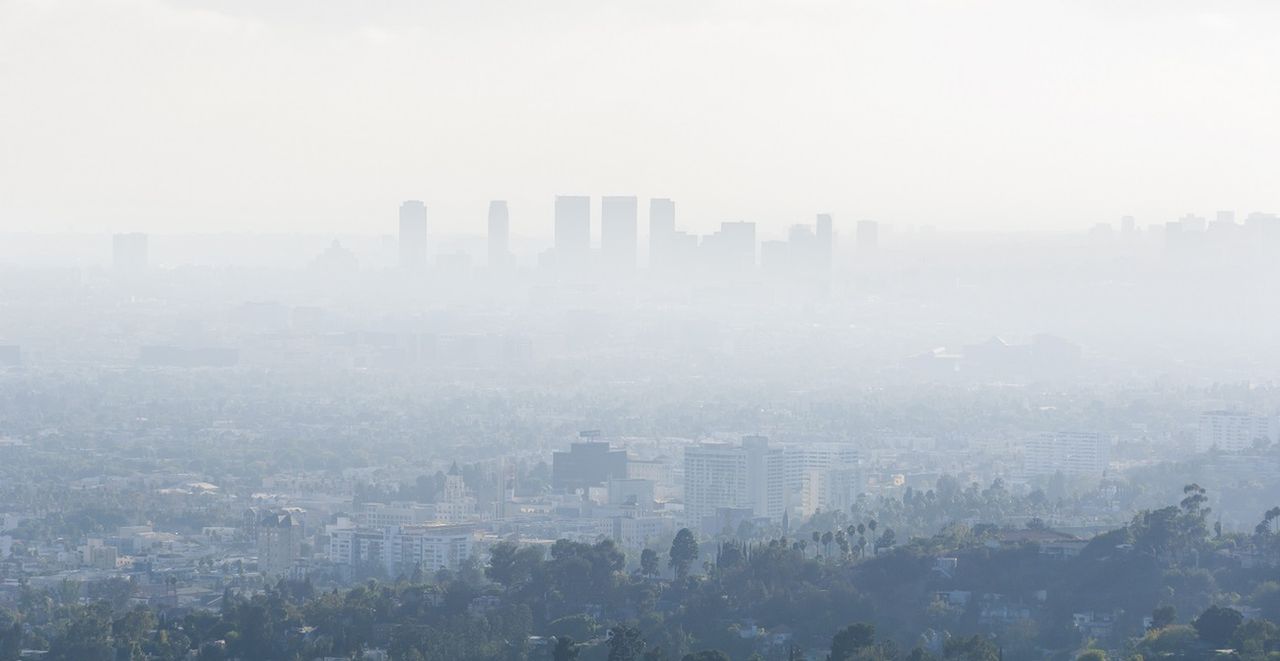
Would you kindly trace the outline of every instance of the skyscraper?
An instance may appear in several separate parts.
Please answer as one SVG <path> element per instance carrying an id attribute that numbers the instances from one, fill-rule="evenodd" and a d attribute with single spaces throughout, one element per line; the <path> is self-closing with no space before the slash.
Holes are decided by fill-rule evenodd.
<path id="1" fill-rule="evenodd" d="M 748 436 L 737 446 L 726 443 L 702 443 L 687 447 L 684 452 L 685 513 L 689 525 L 705 529 L 708 522 L 714 521 L 718 510 L 725 508 L 750 510 L 754 516 L 780 520 L 785 510 L 786 466 L 781 450 L 769 446 L 766 437 Z"/>
<path id="2" fill-rule="evenodd" d="M 507 203 L 501 200 L 490 201 L 488 212 L 487 230 L 488 252 L 488 265 L 490 269 L 506 269 L 512 261 L 509 246 L 509 215 Z"/>
<path id="3" fill-rule="evenodd" d="M 557 196 L 555 203 L 555 230 L 554 243 L 555 261 L 561 272 L 583 272 L 590 261 L 591 236 L 590 231 L 590 198 L 586 196 Z"/>
<path id="4" fill-rule="evenodd" d="M 669 269 L 672 264 L 671 256 L 675 237 L 675 208 L 673 200 L 661 198 L 650 199 L 649 220 L 649 256 L 648 263 L 652 270 Z"/>
<path id="5" fill-rule="evenodd" d="M 602 199 L 601 232 L 601 253 L 603 266 L 612 272 L 625 272 L 635 269 L 637 258 L 637 198 L 633 196 L 607 196 Z"/>
<path id="6" fill-rule="evenodd" d="M 409 200 L 401 204 L 399 214 L 399 267 L 406 269 L 419 269 L 425 267 L 427 260 L 427 209 L 424 202 L 416 200 Z"/>
<path id="7" fill-rule="evenodd" d="M 829 273 L 831 265 L 834 243 L 832 215 L 824 213 L 817 215 L 815 224 L 816 244 L 818 267 L 823 274 Z"/>
<path id="8" fill-rule="evenodd" d="M 125 233 L 113 235 L 113 265 L 116 270 L 124 272 L 140 272 L 147 269 L 149 260 L 149 242 L 148 235 L 141 233 Z"/>
<path id="9" fill-rule="evenodd" d="M 864 220 L 858 222 L 856 228 L 856 236 L 855 240 L 857 251 L 860 253 L 867 254 L 875 252 L 878 246 L 878 223 L 874 221 Z"/>

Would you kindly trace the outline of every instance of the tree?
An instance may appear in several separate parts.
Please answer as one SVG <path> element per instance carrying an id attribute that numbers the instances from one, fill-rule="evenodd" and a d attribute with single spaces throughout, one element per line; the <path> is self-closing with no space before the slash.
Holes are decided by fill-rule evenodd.
<path id="1" fill-rule="evenodd" d="M 1171 625 L 1176 621 L 1176 608 L 1171 605 L 1163 605 L 1154 609 L 1151 616 L 1151 629 L 1161 629 Z"/>
<path id="2" fill-rule="evenodd" d="M 1265 536 L 1273 533 L 1273 523 L 1275 519 L 1280 518 L 1280 506 L 1269 509 L 1265 512 L 1263 521 L 1258 524 L 1255 529 L 1255 533 L 1260 536 Z"/>
<path id="3" fill-rule="evenodd" d="M 643 653 L 645 644 L 638 629 L 621 625 L 611 628 L 608 644 L 609 648 L 608 661 L 638 661 Z"/>
<path id="4" fill-rule="evenodd" d="M 104 602 L 99 602 L 90 607 L 79 609 L 71 615 L 66 627 L 59 635 L 51 640 L 47 659 L 60 661 L 112 661 L 115 655 L 111 642 L 110 606 Z"/>
<path id="5" fill-rule="evenodd" d="M 1265 658 L 1266 650 L 1280 641 L 1280 628 L 1271 622 L 1261 619 L 1253 619 L 1243 623 L 1236 629 L 1230 646 L 1247 659 L 1256 659 Z"/>
<path id="6" fill-rule="evenodd" d="M 989 640 L 977 634 L 969 638 L 953 638 L 947 641 L 944 646 L 944 659 L 960 661 L 998 661 L 1000 657 L 1000 650 Z"/>
<path id="7" fill-rule="evenodd" d="M 846 661 L 854 659 L 858 652 L 875 644 L 875 626 L 867 623 L 855 623 L 847 626 L 835 634 L 831 643 L 830 661 Z"/>
<path id="8" fill-rule="evenodd" d="M 692 532 L 687 528 L 683 528 L 675 535 L 669 554 L 669 565 L 675 572 L 678 579 L 683 580 L 687 575 L 690 567 L 698 556 L 698 544 Z"/>
<path id="9" fill-rule="evenodd" d="M 652 549 L 645 548 L 641 553 L 640 560 L 641 574 L 650 577 L 658 575 L 659 565 L 659 560 L 658 553 Z"/>
<path id="10" fill-rule="evenodd" d="M 1076 657 L 1076 661 L 1107 661 L 1107 656 L 1104 650 L 1096 649 L 1089 649 L 1084 651 Z"/>
<path id="11" fill-rule="evenodd" d="M 704 650 L 697 652 L 684 655 L 681 661 L 731 661 L 730 657 L 724 652 L 716 650 Z"/>
<path id="12" fill-rule="evenodd" d="M 1206 642 L 1216 647 L 1225 647 L 1230 641 L 1232 636 L 1243 620 L 1242 614 L 1237 610 L 1225 607 L 1211 606 L 1192 622 L 1192 624 L 1200 638 Z"/>
<path id="13" fill-rule="evenodd" d="M 577 661 L 579 654 L 578 647 L 573 638 L 566 636 L 556 636 L 556 644 L 552 653 L 552 657 L 553 661 Z"/>
<path id="14" fill-rule="evenodd" d="M 877 551 L 883 548 L 890 548 L 895 544 L 896 540 L 895 533 L 892 528 L 885 527 L 879 539 L 876 541 L 875 546 Z"/>
<path id="15" fill-rule="evenodd" d="M 0 629 L 0 661 L 17 661 L 22 650 L 23 632 L 22 624 L 18 619 L 14 618 L 11 625 Z M 4 615 L 1 611 L 0 615 Z"/>
<path id="16" fill-rule="evenodd" d="M 499 583 L 508 588 L 518 585 L 528 580 L 543 559 L 542 547 L 532 546 L 521 547 L 511 542 L 502 542 L 492 547 L 490 563 L 485 569 L 485 574 L 489 579 Z"/>

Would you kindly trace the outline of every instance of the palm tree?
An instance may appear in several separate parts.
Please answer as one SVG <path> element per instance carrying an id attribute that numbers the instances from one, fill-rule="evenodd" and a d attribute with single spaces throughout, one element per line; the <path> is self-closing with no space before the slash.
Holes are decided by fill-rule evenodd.
<path id="1" fill-rule="evenodd" d="M 1266 535 L 1273 532 L 1273 522 L 1276 518 L 1280 518 L 1280 506 L 1267 510 L 1264 514 L 1264 520 L 1255 528 L 1255 532 L 1259 535 Z"/>

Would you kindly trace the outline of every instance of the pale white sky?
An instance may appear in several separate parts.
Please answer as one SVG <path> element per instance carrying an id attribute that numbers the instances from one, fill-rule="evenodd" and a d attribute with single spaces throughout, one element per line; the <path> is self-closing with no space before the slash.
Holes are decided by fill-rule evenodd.
<path id="1" fill-rule="evenodd" d="M 626 194 L 675 198 L 681 227 L 703 232 L 728 219 L 757 220 L 768 233 L 830 210 L 841 227 L 861 218 L 953 228 L 1041 229 L 1082 228 L 1132 212 L 1144 224 L 1220 209 L 1280 211 L 1280 3 L 1271 1 L 1093 0 L 791 0 L 538 1 L 519 0 L 0 0 L 0 231 L 240 231 L 393 232 L 400 199 L 427 199 L 434 232 L 481 232 L 488 198 L 508 198 L 517 234 L 549 234 L 555 193 Z"/>

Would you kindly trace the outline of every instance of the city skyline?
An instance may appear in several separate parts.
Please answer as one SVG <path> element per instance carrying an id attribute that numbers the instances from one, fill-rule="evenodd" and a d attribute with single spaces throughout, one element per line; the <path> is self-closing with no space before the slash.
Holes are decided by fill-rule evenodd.
<path id="1" fill-rule="evenodd" d="M 0 0 L 0 661 L 1099 661 L 1280 659 L 1280 201 L 1274 155 L 1280 152 L 1280 4 L 1274 0 L 555 0 Z"/>
<path id="2" fill-rule="evenodd" d="M 1174 218 L 1187 209 L 1212 209 L 1229 199 L 1239 209 L 1280 211 L 1267 154 L 1280 151 L 1280 136 L 1271 127 L 1280 105 L 1272 67 L 1280 46 L 1271 36 L 1280 7 L 1242 0 L 1200 7 L 1190 3 L 1073 3 L 1033 9 L 1020 2 L 843 3 L 809 0 L 800 6 L 769 0 L 734 3 L 569 3 L 536 9 L 497 0 L 457 5 L 397 2 L 362 8 L 331 0 L 306 13 L 283 4 L 182 0 L 0 3 L 0 84 L 8 93 L 0 153 L 0 231 L 360 231 L 383 216 L 386 200 L 432 198 L 439 230 L 462 232 L 490 198 L 509 200 L 514 234 L 528 234 L 552 213 L 551 195 L 581 191 L 615 194 L 643 191 L 681 201 L 690 232 L 709 233 L 723 220 L 756 220 L 767 234 L 820 210 L 892 224 L 929 224 L 946 229 L 1061 229 L 1129 214 L 1145 219 Z"/>

